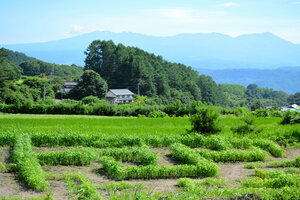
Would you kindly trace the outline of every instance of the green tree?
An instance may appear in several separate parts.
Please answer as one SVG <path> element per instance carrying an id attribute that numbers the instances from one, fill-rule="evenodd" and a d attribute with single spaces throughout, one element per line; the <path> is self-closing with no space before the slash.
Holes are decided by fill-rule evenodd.
<path id="1" fill-rule="evenodd" d="M 75 88 L 72 89 L 69 93 L 69 97 L 78 100 L 88 96 L 95 96 L 101 99 L 105 97 L 107 92 L 108 88 L 107 84 L 105 80 L 101 78 L 99 74 L 92 70 L 86 70 L 83 74 L 80 81 L 78 83 Z"/>
<path id="2" fill-rule="evenodd" d="M 219 120 L 218 119 L 220 114 L 211 106 L 201 106 L 196 109 L 197 111 L 197 113 L 191 116 L 190 119 L 192 127 L 193 128 L 189 131 L 192 132 L 194 132 L 204 134 L 213 134 L 221 131 L 221 128 L 219 124 Z"/>
<path id="3" fill-rule="evenodd" d="M 19 79 L 19 76 L 13 69 L 1 66 L 0 67 L 0 87 L 4 87 L 5 83 Z"/>

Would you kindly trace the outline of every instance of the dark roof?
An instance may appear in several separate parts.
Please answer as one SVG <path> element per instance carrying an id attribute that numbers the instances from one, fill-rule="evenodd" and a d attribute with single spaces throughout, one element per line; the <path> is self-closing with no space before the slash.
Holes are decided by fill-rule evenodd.
<path id="1" fill-rule="evenodd" d="M 132 95 L 135 94 L 130 91 L 131 90 L 125 89 L 110 89 L 109 92 L 110 90 L 113 94 L 118 95 Z"/>

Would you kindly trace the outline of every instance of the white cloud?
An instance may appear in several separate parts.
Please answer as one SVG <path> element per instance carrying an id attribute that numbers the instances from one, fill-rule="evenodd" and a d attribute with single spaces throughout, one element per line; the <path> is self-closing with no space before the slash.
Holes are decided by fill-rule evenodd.
<path id="1" fill-rule="evenodd" d="M 74 31 L 79 32 L 85 29 L 83 28 L 85 27 L 83 27 L 79 25 L 74 25 L 73 28 Z"/>
<path id="2" fill-rule="evenodd" d="M 213 19 L 218 18 L 224 15 L 224 12 L 220 11 L 204 11 L 188 8 L 159 8 L 161 9 L 157 9 L 143 10 L 142 13 L 146 14 L 153 19 L 158 18 L 162 20 L 171 20 L 174 22 L 196 23 L 198 23 L 210 21 Z"/>
<path id="3" fill-rule="evenodd" d="M 67 33 L 63 33 L 62 36 L 65 37 L 71 37 L 86 33 L 88 33 L 96 31 L 103 31 L 106 29 L 92 27 L 88 27 L 77 25 L 73 25 L 71 31 Z"/>
<path id="4" fill-rule="evenodd" d="M 231 7 L 236 6 L 239 4 L 232 2 L 225 2 L 227 3 L 218 4 L 218 7 Z"/>

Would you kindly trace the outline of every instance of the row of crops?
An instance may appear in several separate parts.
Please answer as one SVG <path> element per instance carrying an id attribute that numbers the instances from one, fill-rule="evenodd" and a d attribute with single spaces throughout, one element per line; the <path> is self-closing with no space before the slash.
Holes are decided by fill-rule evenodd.
<path id="1" fill-rule="evenodd" d="M 281 157 L 283 153 L 283 149 L 276 142 L 266 139 L 250 139 L 246 137 L 236 138 L 217 135 L 206 136 L 200 135 L 189 135 L 169 137 L 165 136 L 160 137 L 156 136 L 151 136 L 139 137 L 119 135 L 120 136 L 110 136 L 104 137 L 100 135 L 72 134 L 51 134 L 35 133 L 30 135 L 33 146 L 47 146 L 51 147 L 60 146 L 82 146 L 99 148 L 118 147 L 118 148 L 128 146 L 141 146 L 146 145 L 152 147 L 168 147 L 175 143 L 180 143 L 193 148 L 200 147 L 218 151 L 223 150 L 227 150 L 232 148 L 241 149 L 253 149 L 253 147 L 258 147 L 270 153 L 276 157 Z M 7 145 L 12 146 L 19 134 L 3 133 L 0 136 L 0 146 Z"/>
<path id="2" fill-rule="evenodd" d="M 193 135 L 178 137 L 155 137 L 151 136 L 142 138 L 127 137 L 101 138 L 96 136 L 78 135 L 70 135 L 18 134 L 14 135 L 2 134 L 0 137 L 0 144 L 11 144 L 13 148 L 11 159 L 19 178 L 31 188 L 38 191 L 42 191 L 50 186 L 46 179 L 47 177 L 43 171 L 41 166 L 46 165 L 50 166 L 59 165 L 89 165 L 94 162 L 102 164 L 102 173 L 108 177 L 117 180 L 140 179 L 178 178 L 187 177 L 214 177 L 220 170 L 216 163 L 218 162 L 259 161 L 264 161 L 269 154 L 278 157 L 283 156 L 283 148 L 274 142 L 265 139 L 231 138 L 226 138 L 214 135 L 214 136 Z M 156 147 L 167 146 L 170 150 L 170 155 L 178 165 L 170 166 L 165 166 L 157 165 L 158 157 L 149 147 Z M 34 153 L 31 146 L 72 146 L 66 149 L 57 151 L 50 151 Z M 135 165 L 123 166 L 121 162 L 129 162 Z M 102 142 L 101 148 L 94 144 L 98 144 Z M 112 147 L 110 142 L 114 143 L 116 147 Z M 81 145 L 81 147 L 73 147 L 73 146 Z"/>

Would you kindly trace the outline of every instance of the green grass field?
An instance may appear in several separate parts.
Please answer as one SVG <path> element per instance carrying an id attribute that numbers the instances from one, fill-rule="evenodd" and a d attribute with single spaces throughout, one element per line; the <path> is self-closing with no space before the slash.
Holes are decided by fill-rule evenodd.
<path id="1" fill-rule="evenodd" d="M 221 116 L 220 121 L 222 132 L 213 136 L 187 135 L 187 130 L 191 128 L 189 117 L 165 118 L 107 117 L 97 116 L 57 115 L 0 114 L 0 199 L 138 199 L 200 199 L 220 197 L 225 198 L 235 197 L 244 198 L 248 197 L 266 199 L 300 199 L 300 150 L 299 145 L 300 125 L 280 125 L 280 118 L 255 118 L 254 125 L 259 132 L 240 135 L 232 132 L 231 127 L 244 124 L 240 118 L 233 116 Z M 277 170 L 268 169 L 277 165 Z"/>

